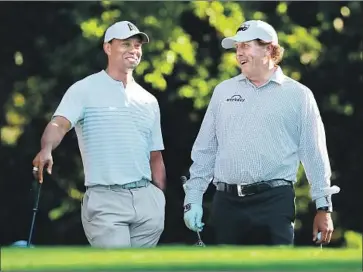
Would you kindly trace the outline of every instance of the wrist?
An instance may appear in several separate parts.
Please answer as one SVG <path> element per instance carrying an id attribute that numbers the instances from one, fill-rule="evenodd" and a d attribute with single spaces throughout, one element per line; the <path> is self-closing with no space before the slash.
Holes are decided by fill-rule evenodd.
<path id="1" fill-rule="evenodd" d="M 159 182 L 154 179 L 150 181 L 152 182 L 151 183 L 161 190 L 165 195 L 166 187 L 164 182 Z"/>
<path id="2" fill-rule="evenodd" d="M 194 208 L 195 209 L 202 209 L 202 205 L 200 204 L 193 203 L 190 203 L 186 204 L 183 206 L 184 212 L 185 213 L 189 211 Z"/>
<path id="3" fill-rule="evenodd" d="M 332 207 L 326 206 L 321 207 L 317 208 L 317 213 L 332 213 Z"/>
<path id="4" fill-rule="evenodd" d="M 44 152 L 51 153 L 53 149 L 53 144 L 50 142 L 41 142 L 41 148 Z"/>
<path id="5" fill-rule="evenodd" d="M 203 192 L 199 190 L 188 190 L 190 191 L 186 191 L 184 202 L 184 205 L 191 204 L 193 204 L 202 205 L 203 201 Z"/>
<path id="6" fill-rule="evenodd" d="M 332 212 L 333 210 L 332 202 L 331 199 L 331 195 L 327 196 L 321 197 L 315 200 L 316 208 L 316 209 L 321 211 Z"/>

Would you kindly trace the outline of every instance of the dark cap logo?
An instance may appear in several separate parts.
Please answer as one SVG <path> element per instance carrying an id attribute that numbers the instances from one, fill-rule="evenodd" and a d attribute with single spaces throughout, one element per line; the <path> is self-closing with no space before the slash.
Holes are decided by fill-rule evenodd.
<path id="1" fill-rule="evenodd" d="M 129 30 L 132 31 L 136 31 L 136 27 L 133 25 L 129 23 L 128 24 Z"/>
<path id="2" fill-rule="evenodd" d="M 250 26 L 249 24 L 244 24 L 238 28 L 236 32 L 242 31 L 246 31 Z"/>

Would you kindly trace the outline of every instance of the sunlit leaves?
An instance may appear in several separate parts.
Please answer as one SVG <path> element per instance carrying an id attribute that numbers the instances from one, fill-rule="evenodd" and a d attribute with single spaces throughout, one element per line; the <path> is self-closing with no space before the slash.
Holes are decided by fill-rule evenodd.
<path id="1" fill-rule="evenodd" d="M 13 101 L 12 100 L 14 107 L 22 108 L 25 104 L 25 97 L 20 93 L 14 93 L 12 97 Z"/>
<path id="2" fill-rule="evenodd" d="M 278 4 L 277 7 L 277 13 L 281 15 L 284 14 L 286 14 L 287 10 L 287 8 L 288 8 L 286 3 L 282 2 Z"/>
<path id="3" fill-rule="evenodd" d="M 11 125 L 15 125 L 19 126 L 20 125 L 24 125 L 26 122 L 26 117 L 18 113 L 18 112 L 14 110 L 10 110 L 6 112 L 6 119 L 7 123 Z"/>
<path id="4" fill-rule="evenodd" d="M 18 51 L 16 52 L 15 52 L 14 56 L 14 60 L 16 65 L 21 66 L 23 63 L 24 62 L 22 53 Z"/>
<path id="5" fill-rule="evenodd" d="M 145 80 L 145 82 L 151 83 L 154 89 L 165 90 L 165 89 L 167 85 L 166 81 L 162 74 L 160 73 L 161 72 L 156 70 L 151 73 L 146 74 L 144 78 Z"/>
<path id="6" fill-rule="evenodd" d="M 59 207 L 53 209 L 49 211 L 48 216 L 50 220 L 56 220 L 61 218 L 65 213 L 70 212 L 76 209 L 76 207 L 73 202 L 72 199 L 64 199 Z"/>
<path id="7" fill-rule="evenodd" d="M 354 248 L 360 250 L 362 250 L 362 234 L 357 232 L 351 231 L 347 231 L 344 233 L 344 237 L 346 241 L 346 243 L 348 248 Z"/>
<path id="8" fill-rule="evenodd" d="M 107 27 L 111 24 L 118 18 L 120 18 L 121 13 L 120 10 L 116 9 L 115 10 L 107 11 L 102 12 L 101 16 L 103 24 L 104 23 L 109 25 L 105 26 Z"/>
<path id="9" fill-rule="evenodd" d="M 17 141 L 17 140 L 20 136 L 22 134 L 23 130 L 21 127 L 17 126 L 5 126 L 0 129 L 1 136 L 1 141 L 3 144 L 10 145 L 16 145 Z"/>
<path id="10" fill-rule="evenodd" d="M 350 9 L 348 7 L 344 6 L 343 7 L 342 6 L 340 11 L 342 15 L 342 16 L 347 17 L 351 16 L 350 15 Z"/>
<path id="11" fill-rule="evenodd" d="M 324 108 L 328 110 L 334 111 L 343 115 L 351 116 L 354 112 L 354 109 L 352 105 L 349 103 L 341 103 L 340 99 L 338 95 L 334 93 L 332 93 L 326 100 L 324 104 Z"/>
<path id="12" fill-rule="evenodd" d="M 191 40 L 190 36 L 185 33 L 182 28 L 178 27 L 176 27 L 172 32 L 172 36 L 174 40 L 170 42 L 170 49 L 172 50 L 177 54 L 181 56 L 182 60 L 183 61 L 192 66 L 194 65 L 196 60 L 195 57 L 196 51 L 195 53 L 194 47 L 195 47 L 191 42 Z"/>
<path id="13" fill-rule="evenodd" d="M 55 82 L 53 79 L 48 81 L 38 77 L 29 76 L 25 82 L 15 82 L 13 94 L 8 102 L 4 106 L 4 110 L 6 125 L 1 128 L 1 143 L 8 145 L 15 145 L 22 134 L 24 126 L 30 122 L 32 117 L 40 111 L 39 107 L 43 102 L 43 94 L 53 88 Z"/>
<path id="14" fill-rule="evenodd" d="M 303 65 L 310 64 L 314 64 L 318 59 L 323 49 L 322 46 L 317 37 L 320 31 L 315 28 L 310 31 L 303 27 L 294 25 L 291 29 L 289 33 L 279 32 L 279 36 L 280 42 L 284 47 L 288 47 L 284 54 L 285 58 L 286 57 L 294 55 L 299 55 L 300 61 Z"/>
<path id="15" fill-rule="evenodd" d="M 161 21 L 156 18 L 155 16 L 149 15 L 144 18 L 144 24 L 147 25 L 156 27 L 160 27 L 161 25 Z"/>
<path id="16" fill-rule="evenodd" d="M 333 25 L 335 29 L 337 32 L 341 32 L 343 30 L 344 24 L 343 20 L 340 18 L 335 18 L 333 22 Z"/>
<path id="17" fill-rule="evenodd" d="M 99 20 L 95 19 L 91 19 L 87 21 L 86 21 L 81 24 L 81 28 L 83 32 L 83 36 L 87 38 L 95 37 L 96 38 L 101 38 L 105 31 L 107 26 L 104 24 L 100 24 Z"/>
<path id="18" fill-rule="evenodd" d="M 244 19 L 243 12 L 240 5 L 238 3 L 228 2 L 222 4 L 221 2 L 192 1 L 193 11 L 195 15 L 202 19 L 207 19 L 211 26 L 215 27 L 218 32 L 225 36 L 230 35 L 234 35 L 238 26 L 242 23 Z"/>

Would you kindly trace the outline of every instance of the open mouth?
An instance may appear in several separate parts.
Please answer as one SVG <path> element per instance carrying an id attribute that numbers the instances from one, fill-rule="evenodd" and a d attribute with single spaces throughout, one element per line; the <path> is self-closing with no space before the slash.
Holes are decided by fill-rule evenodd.
<path id="1" fill-rule="evenodd" d="M 240 64 L 243 65 L 247 63 L 247 61 L 241 61 Z"/>

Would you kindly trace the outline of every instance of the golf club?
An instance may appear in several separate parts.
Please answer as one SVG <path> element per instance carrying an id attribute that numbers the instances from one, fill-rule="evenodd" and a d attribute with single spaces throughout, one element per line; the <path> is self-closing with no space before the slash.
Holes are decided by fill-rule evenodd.
<path id="1" fill-rule="evenodd" d="M 42 183 L 39 183 L 37 180 L 36 182 L 37 186 L 36 190 L 36 194 L 35 203 L 33 209 L 33 214 L 30 231 L 27 243 L 27 247 L 30 247 L 31 245 L 32 236 L 34 231 L 35 220 L 38 209 L 40 196 Z"/>
<path id="2" fill-rule="evenodd" d="M 320 240 L 321 238 L 321 232 L 318 232 L 317 236 L 317 240 Z M 323 248 L 323 246 L 321 242 L 319 246 L 320 248 L 321 251 Z"/>
<path id="3" fill-rule="evenodd" d="M 197 231 L 198 240 L 196 244 L 194 245 L 201 247 L 206 247 L 206 246 L 202 240 L 200 234 L 200 233 L 201 232 Z"/>
<path id="4" fill-rule="evenodd" d="M 206 246 L 202 240 L 201 237 L 200 233 L 197 229 L 197 234 L 198 238 L 197 243 L 195 245 L 200 247 L 204 247 Z M 184 186 L 187 180 L 188 180 L 186 176 L 181 176 L 180 178 L 182 182 L 183 186 Z"/>

